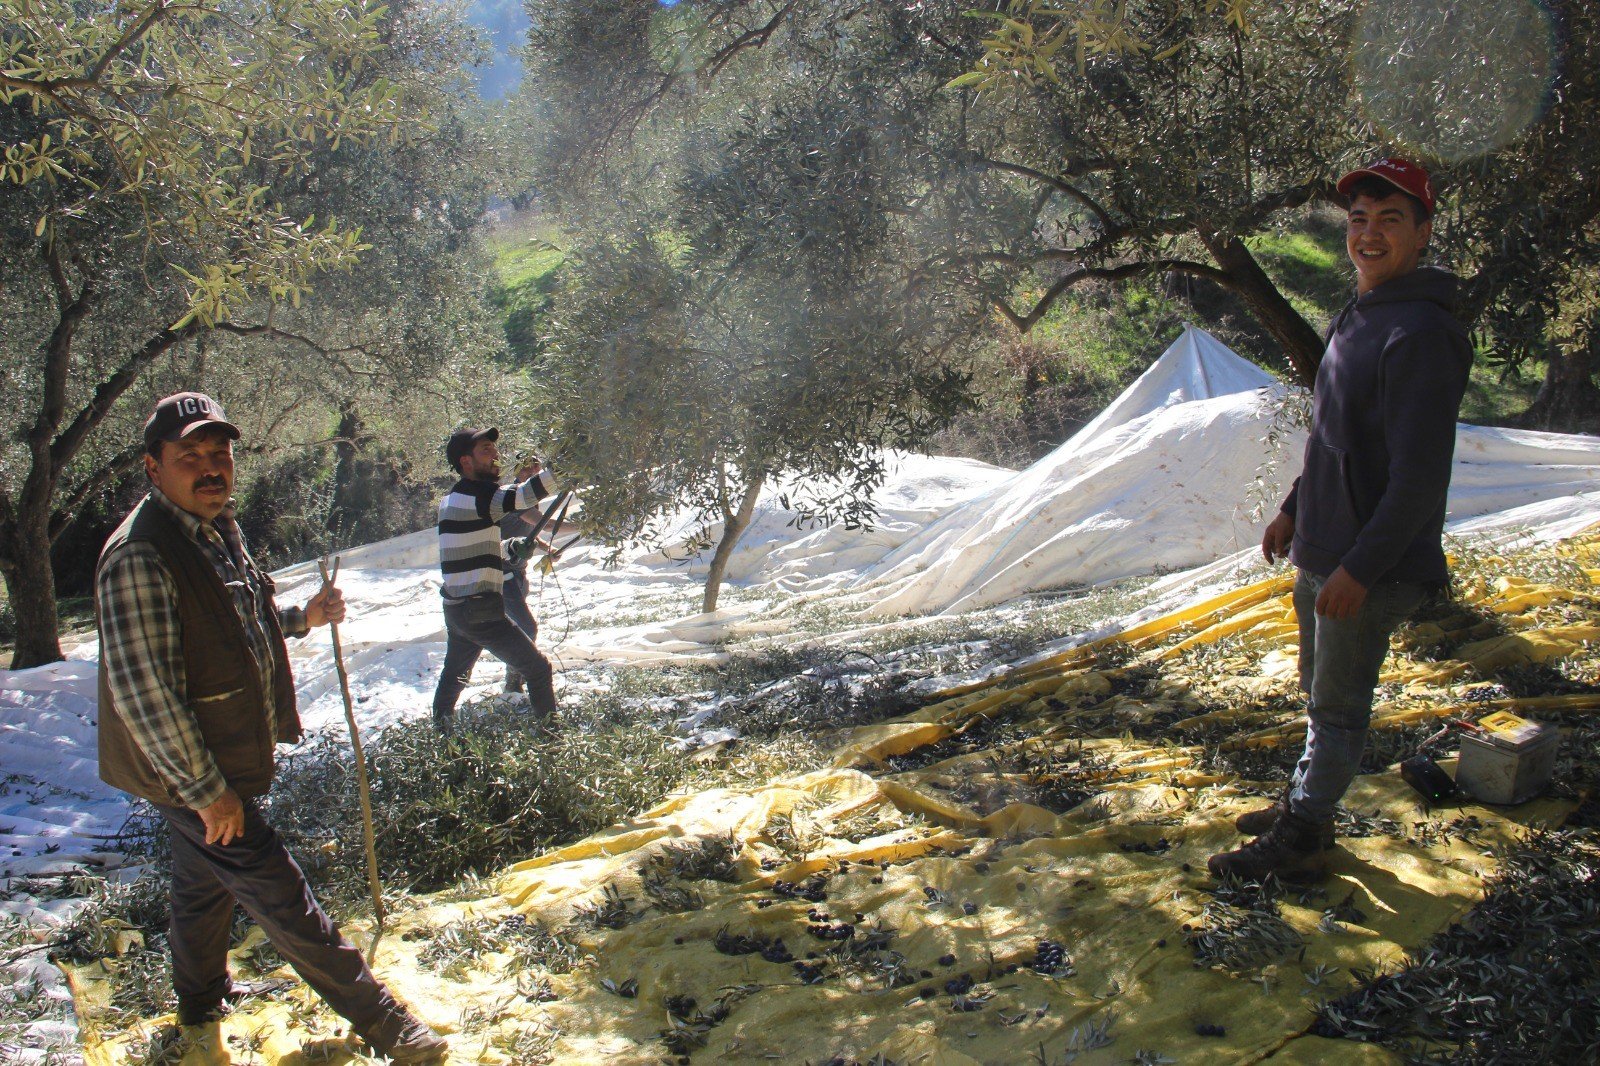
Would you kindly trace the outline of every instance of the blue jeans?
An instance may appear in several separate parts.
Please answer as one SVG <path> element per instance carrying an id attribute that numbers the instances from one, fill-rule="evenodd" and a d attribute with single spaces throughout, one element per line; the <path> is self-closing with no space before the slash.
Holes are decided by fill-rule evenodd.
<path id="1" fill-rule="evenodd" d="M 1315 603 L 1327 579 L 1300 569 L 1292 595 L 1300 632 L 1299 666 L 1301 687 L 1307 696 L 1307 732 L 1304 750 L 1290 782 L 1289 807 L 1296 815 L 1319 824 L 1331 820 L 1336 806 L 1359 771 L 1369 725 L 1374 692 L 1392 633 L 1419 607 L 1427 591 L 1426 583 L 1405 581 L 1374 584 L 1355 617 L 1336 620 L 1315 614 Z"/>

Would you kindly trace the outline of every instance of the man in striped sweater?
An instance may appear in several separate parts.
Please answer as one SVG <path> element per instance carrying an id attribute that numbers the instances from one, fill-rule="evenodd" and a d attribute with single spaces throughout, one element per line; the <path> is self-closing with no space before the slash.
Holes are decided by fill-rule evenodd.
<path id="1" fill-rule="evenodd" d="M 512 575 L 506 553 L 514 546 L 500 538 L 499 522 L 505 515 L 529 509 L 553 491 L 553 480 L 535 460 L 518 470 L 515 484 L 501 485 L 497 428 L 459 429 L 449 439 L 446 450 L 449 463 L 462 476 L 440 503 L 438 526 L 447 640 L 445 661 L 433 704 L 434 726 L 444 734 L 453 729 L 455 707 L 481 651 L 488 650 L 526 680 L 531 708 L 542 722 L 550 722 L 557 710 L 551 664 L 534 646 L 534 642 L 506 616 L 503 588 Z"/>

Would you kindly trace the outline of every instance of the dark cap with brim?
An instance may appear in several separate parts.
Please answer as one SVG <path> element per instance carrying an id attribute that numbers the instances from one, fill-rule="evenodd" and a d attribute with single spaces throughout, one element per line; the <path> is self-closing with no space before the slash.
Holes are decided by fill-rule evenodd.
<path id="1" fill-rule="evenodd" d="M 460 459 L 471 452 L 475 445 L 482 440 L 498 441 L 498 430 L 495 426 L 482 428 L 461 428 L 452 433 L 448 440 L 446 450 L 447 461 L 451 467 L 459 472 Z"/>
<path id="2" fill-rule="evenodd" d="M 166 397 L 158 402 L 144 429 L 144 440 L 147 446 L 159 441 L 175 441 L 207 426 L 220 426 L 232 440 L 238 440 L 241 435 L 239 429 L 227 419 L 222 405 L 206 395 L 195 392 L 183 392 Z"/>

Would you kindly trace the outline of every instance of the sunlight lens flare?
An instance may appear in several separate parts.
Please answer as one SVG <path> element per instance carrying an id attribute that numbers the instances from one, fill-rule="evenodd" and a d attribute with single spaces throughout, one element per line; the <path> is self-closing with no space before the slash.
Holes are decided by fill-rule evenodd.
<path id="1" fill-rule="evenodd" d="M 1423 155 L 1458 162 L 1505 146 L 1540 118 L 1546 108 L 1557 61 L 1555 37 L 1549 14 L 1537 0 L 1371 0 L 1357 17 L 1352 44 L 1352 79 L 1368 117 L 1392 139 Z"/>

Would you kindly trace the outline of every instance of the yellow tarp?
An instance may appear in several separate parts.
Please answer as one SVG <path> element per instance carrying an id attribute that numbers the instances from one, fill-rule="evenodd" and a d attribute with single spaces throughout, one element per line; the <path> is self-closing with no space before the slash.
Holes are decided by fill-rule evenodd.
<path id="1" fill-rule="evenodd" d="M 1393 966 L 1475 903 L 1494 852 L 1533 825 L 1559 824 L 1571 805 L 1548 799 L 1505 810 L 1469 805 L 1429 813 L 1393 772 L 1359 778 L 1345 803 L 1377 830 L 1341 840 L 1331 879 L 1315 890 L 1282 898 L 1278 918 L 1248 934 L 1222 937 L 1206 857 L 1238 843 L 1231 818 L 1261 802 L 1247 783 L 1203 771 L 1199 749 L 1140 738 L 1126 731 L 1170 713 L 1178 729 L 1224 726 L 1240 745 L 1297 743 L 1304 727 L 1283 710 L 1208 710 L 1183 694 L 1221 681 L 1292 693 L 1295 634 L 1286 581 L 1275 577 L 977 687 L 967 686 L 900 720 L 852 731 L 830 768 L 751 788 L 675 796 L 628 822 L 506 870 L 472 897 L 444 893 L 397 917 L 380 946 L 377 969 L 400 998 L 453 1040 L 452 1061 L 598 1063 L 825 1061 L 831 1057 L 938 1064 L 1026 1062 L 1041 1046 L 1051 1061 L 1128 1062 L 1143 1050 L 1185 1063 L 1399 1061 L 1376 1047 L 1306 1035 L 1319 1002 L 1354 988 L 1353 971 Z M 1546 586 L 1519 577 L 1473 588 L 1476 617 L 1436 629 L 1458 649 L 1448 660 L 1390 657 L 1378 728 L 1495 709 L 1582 711 L 1600 706 L 1596 696 L 1481 700 L 1474 686 L 1510 665 L 1587 654 L 1591 627 L 1559 612 L 1593 612 L 1595 589 Z M 302 988 L 287 1002 L 250 1007 L 226 1021 L 240 1062 L 344 1062 L 335 1019 Z M 561 932 L 590 957 L 570 973 L 553 973 L 489 953 L 442 971 L 424 959 L 443 931 L 515 916 Z M 723 837 L 735 847 L 733 881 L 678 882 L 690 909 L 667 914 L 644 881 L 663 877 L 661 855 Z M 90 1064 L 138 1062 L 149 1028 L 102 1037 L 91 1032 L 110 962 L 73 972 Z M 1140 701 L 1119 694 L 1132 666 L 1155 664 L 1173 696 Z M 1095 796 L 1059 814 L 1030 802 L 1065 782 Z M 1587 566 L 1596 558 L 1592 536 L 1563 547 Z M 1227 678 L 1192 654 L 1203 647 L 1223 657 Z M 1479 637 L 1472 628 L 1491 616 L 1509 631 Z M 1098 665 L 1115 644 L 1138 658 Z M 1200 959 L 1206 936 L 1230 948 Z M 1002 714 L 1010 729 L 983 734 Z"/>

